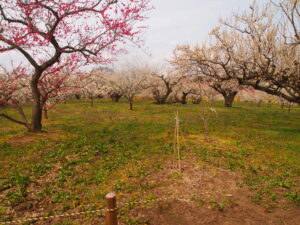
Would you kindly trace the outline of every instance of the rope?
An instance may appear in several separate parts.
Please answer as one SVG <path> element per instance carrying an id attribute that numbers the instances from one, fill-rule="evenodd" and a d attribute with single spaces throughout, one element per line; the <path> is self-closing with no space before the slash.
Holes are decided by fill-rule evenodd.
<path id="1" fill-rule="evenodd" d="M 71 217 L 80 215 L 96 213 L 101 212 L 111 212 L 117 210 L 118 208 L 111 209 L 103 208 L 105 209 L 100 209 L 84 211 L 75 213 L 67 213 L 59 215 L 45 216 L 27 218 L 12 220 L 14 221 L 7 221 L 0 222 L 0 224 L 11 224 L 27 222 L 42 220 L 59 218 L 66 217 Z M 218 190 L 220 191 L 216 191 L 210 192 L 208 191 L 197 194 L 188 194 L 184 195 L 174 196 L 165 197 L 157 199 L 142 200 L 138 201 L 128 202 L 117 204 L 120 206 L 129 206 L 135 204 L 143 204 L 152 202 L 156 202 L 170 200 L 178 199 L 178 200 L 202 195 L 209 194 L 219 193 L 224 191 L 225 190 Z M 239 189 L 239 187 L 231 189 L 226 190 L 226 191 L 230 191 Z"/>
<path id="2" fill-rule="evenodd" d="M 144 200 L 135 201 L 131 202 L 126 202 L 118 204 L 119 207 L 112 209 L 107 209 L 107 208 L 92 210 L 85 211 L 74 213 L 67 213 L 59 215 L 45 216 L 27 218 L 12 220 L 14 221 L 6 221 L 0 222 L 0 224 L 12 224 L 26 222 L 41 220 L 51 219 L 58 218 L 66 217 L 70 217 L 87 214 L 102 212 L 111 212 L 119 209 L 120 207 L 125 206 L 130 206 L 136 204 L 143 204 L 152 202 L 156 202 L 170 200 L 178 200 L 185 199 L 193 197 L 201 196 L 207 194 L 214 194 L 223 192 L 227 192 L 237 190 L 243 188 L 241 187 L 236 187 L 234 188 L 225 190 L 211 191 L 206 191 L 201 193 L 195 194 L 189 194 L 176 196 L 172 196 L 154 199 Z M 253 186 L 250 188 L 254 188 L 262 186 L 263 185 L 255 185 L 257 186 Z M 227 194 L 228 196 L 232 196 L 233 195 Z"/>
<path id="3" fill-rule="evenodd" d="M 19 219 L 7 222 L 0 222 L 0 224 L 10 224 L 26 222 L 41 220 L 50 219 L 65 217 L 71 217 L 80 215 L 93 213 L 102 212 L 114 211 L 118 209 L 116 208 L 114 209 L 99 209 L 86 211 L 74 213 L 67 213 L 59 215 L 45 216 L 37 217 L 33 217 L 29 218 Z"/>

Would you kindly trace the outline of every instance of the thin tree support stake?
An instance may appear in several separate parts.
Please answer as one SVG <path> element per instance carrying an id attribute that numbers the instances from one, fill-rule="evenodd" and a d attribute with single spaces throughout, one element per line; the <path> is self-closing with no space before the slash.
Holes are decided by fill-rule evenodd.
<path id="1" fill-rule="evenodd" d="M 178 168 L 180 174 L 181 172 L 181 167 L 180 150 L 180 143 L 179 138 L 180 134 L 181 130 L 180 132 L 179 119 L 178 113 L 177 111 L 175 118 L 175 128 L 174 145 L 174 157 L 177 151 Z"/>
<path id="2" fill-rule="evenodd" d="M 107 210 L 106 219 L 106 225 L 118 225 L 117 215 L 117 211 L 116 194 L 113 192 L 109 192 L 105 197 Z"/>

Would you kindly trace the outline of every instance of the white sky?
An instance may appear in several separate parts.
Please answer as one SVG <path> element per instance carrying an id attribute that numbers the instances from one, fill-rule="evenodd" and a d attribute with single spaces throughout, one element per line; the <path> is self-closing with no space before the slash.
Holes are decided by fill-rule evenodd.
<path id="1" fill-rule="evenodd" d="M 220 18 L 226 18 L 233 12 L 240 12 L 248 9 L 253 0 L 152 0 L 155 10 L 150 14 L 150 18 L 145 22 L 149 27 L 146 32 L 144 37 L 145 43 L 145 48 L 149 49 L 152 57 L 148 57 L 141 49 L 133 48 L 129 48 L 129 54 L 126 56 L 119 57 L 120 61 L 115 64 L 117 65 L 128 58 L 141 58 L 151 63 L 160 63 L 165 59 L 169 58 L 172 54 L 173 49 L 179 44 L 196 44 L 208 39 L 208 33 L 217 25 Z M 257 0 L 257 3 L 263 3 L 268 0 Z"/>
<path id="2" fill-rule="evenodd" d="M 177 44 L 191 44 L 200 43 L 208 38 L 208 34 L 217 24 L 220 17 L 225 18 L 233 12 L 238 12 L 246 10 L 252 2 L 252 0 L 151 0 L 155 8 L 150 14 L 149 19 L 145 22 L 148 27 L 144 35 L 145 44 L 144 49 L 151 53 L 151 57 L 146 55 L 143 50 L 136 47 L 128 47 L 129 55 L 119 56 L 119 61 L 114 64 L 117 66 L 129 59 L 138 57 L 141 61 L 152 63 L 162 63 L 163 60 L 169 58 Z M 21 60 L 24 60 L 24 58 L 11 53 L 7 54 L 0 54 L 0 64 L 7 64 L 13 59 L 16 63 Z M 266 2 L 268 0 L 257 0 L 258 3 Z"/>

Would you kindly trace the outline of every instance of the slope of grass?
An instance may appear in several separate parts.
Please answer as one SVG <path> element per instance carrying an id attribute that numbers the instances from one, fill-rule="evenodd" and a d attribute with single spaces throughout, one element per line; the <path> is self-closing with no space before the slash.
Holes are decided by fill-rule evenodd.
<path id="1" fill-rule="evenodd" d="M 276 105 L 258 107 L 249 103 L 236 103 L 233 108 L 224 108 L 222 103 L 191 105 L 156 105 L 148 101 L 137 101 L 134 111 L 129 111 L 126 102 L 113 103 L 107 100 L 98 100 L 93 108 L 88 101 L 82 100 L 59 105 L 49 113 L 49 119 L 44 121 L 44 134 L 27 134 L 24 128 L 0 118 L 1 127 L 0 132 L 0 214 L 5 215 L 9 209 L 20 205 L 28 211 L 51 205 L 48 209 L 49 214 L 66 211 L 71 208 L 80 208 L 86 205 L 99 206 L 105 194 L 112 189 L 118 191 L 120 196 L 130 193 L 133 199 L 149 188 L 141 185 L 139 180 L 164 168 L 165 162 L 172 159 L 175 111 L 179 112 L 181 127 L 187 146 L 183 150 L 182 158 L 191 155 L 196 158 L 201 165 L 206 164 L 235 171 L 244 177 L 244 183 L 255 190 L 256 194 L 250 197 L 256 202 L 270 208 L 279 206 L 280 199 L 284 198 L 300 206 L 299 178 L 300 172 L 300 107 L 294 107 L 290 113 Z M 11 115 L 16 114 L 9 109 L 5 109 Z M 207 124 L 207 128 L 203 123 L 203 117 Z M 25 110 L 29 114 L 29 107 Z"/>

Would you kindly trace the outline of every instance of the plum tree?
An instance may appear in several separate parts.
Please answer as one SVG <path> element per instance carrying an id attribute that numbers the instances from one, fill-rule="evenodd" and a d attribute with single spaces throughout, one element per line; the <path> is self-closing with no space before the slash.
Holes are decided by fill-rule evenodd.
<path id="1" fill-rule="evenodd" d="M 38 84 L 44 73 L 54 67 L 59 68 L 65 57 L 71 58 L 73 62 L 96 63 L 105 63 L 111 61 L 113 57 L 122 52 L 124 48 L 121 46 L 128 40 L 137 42 L 142 28 L 138 22 L 143 21 L 146 17 L 145 13 L 152 8 L 149 5 L 149 0 L 49 0 L 2 0 L 0 3 L 0 52 L 17 52 L 24 56 L 33 69 L 33 72 L 30 77 L 30 87 L 33 100 L 32 116 L 30 124 L 27 127 L 29 131 L 38 132 L 42 131 L 42 115 L 43 107 L 41 93 Z"/>

